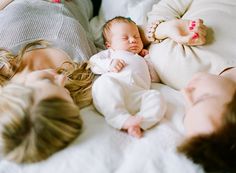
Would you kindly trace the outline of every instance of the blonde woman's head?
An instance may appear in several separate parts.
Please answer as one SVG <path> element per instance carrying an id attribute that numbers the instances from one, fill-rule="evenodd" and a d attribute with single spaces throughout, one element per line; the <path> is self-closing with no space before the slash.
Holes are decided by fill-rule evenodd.
<path id="1" fill-rule="evenodd" d="M 26 52 L 30 51 L 39 47 L 42 48 L 46 48 L 50 46 L 50 43 L 44 40 L 37 40 L 27 44 L 16 54 L 14 54 L 10 51 L 4 48 L 0 48 L 0 86 L 2 86 L 6 84 L 17 72 L 18 70 L 22 68 L 22 58 Z"/>
<path id="2" fill-rule="evenodd" d="M 222 116 L 222 125 L 217 129 L 213 132 L 208 134 L 201 134 L 188 138 L 177 148 L 179 152 L 184 154 L 195 163 L 203 166 L 204 170 L 207 172 L 227 172 L 231 173 L 236 172 L 236 156 L 235 158 L 236 152 L 236 105 L 236 91 L 231 99 L 225 106 L 226 110 L 224 112 Z"/>
<path id="3" fill-rule="evenodd" d="M 47 97 L 40 99 L 42 100 L 35 101 L 35 91 L 33 88 L 25 86 L 21 84 L 13 84 L 13 83 L 1 88 L 0 95 L 0 149 L 6 159 L 21 163 L 35 162 L 43 160 L 47 158 L 54 153 L 65 147 L 70 143 L 81 133 L 82 123 L 79 113 L 79 109 L 73 102 L 66 100 L 61 97 Z"/>
<path id="4" fill-rule="evenodd" d="M 91 89 L 92 83 L 94 76 L 88 67 L 88 66 L 87 62 L 83 62 L 77 63 L 70 61 L 71 62 L 66 62 L 59 67 L 59 68 L 55 70 L 59 73 L 61 73 L 65 74 L 68 78 L 67 82 L 66 82 L 65 86 L 69 91 L 75 103 L 81 108 L 90 104 L 91 104 L 92 100 L 91 93 Z M 32 51 L 38 48 L 47 48 L 51 46 L 50 43 L 45 40 L 36 40 L 25 45 L 16 55 L 11 52 L 11 51 L 4 49 L 0 49 L 0 86 L 3 86 L 7 84 L 17 72 L 22 70 L 22 60 L 26 52 Z M 71 68 L 68 68 L 68 64 L 69 66 Z"/>
<path id="5" fill-rule="evenodd" d="M 24 66 L 22 60 L 26 52 L 33 51 L 38 48 L 46 48 L 51 45 L 45 40 L 37 40 L 26 45 L 15 55 L 5 49 L 0 49 L 0 136 L 0 149 L 6 158 L 18 162 L 36 162 L 47 158 L 57 151 L 65 147 L 80 134 L 82 126 L 82 122 L 79 115 L 79 108 L 83 107 L 91 103 L 91 87 L 94 75 L 90 71 L 87 66 L 87 62 L 76 63 L 72 62 L 67 62 L 57 69 L 53 69 L 35 70 L 26 74 L 19 73 Z M 68 68 L 68 63 L 71 68 Z"/>

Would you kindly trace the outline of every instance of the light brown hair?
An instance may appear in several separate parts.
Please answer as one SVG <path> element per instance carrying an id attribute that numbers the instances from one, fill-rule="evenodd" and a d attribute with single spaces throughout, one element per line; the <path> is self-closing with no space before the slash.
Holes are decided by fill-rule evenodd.
<path id="1" fill-rule="evenodd" d="M 30 88 L 20 84 L 15 84 L 10 81 L 17 71 L 21 68 L 22 58 L 27 51 L 30 51 L 36 47 L 41 47 L 46 48 L 51 45 L 45 40 L 37 40 L 28 44 L 21 49 L 17 55 L 12 54 L 11 52 L 5 49 L 0 49 L 0 102 L 0 138 L 1 142 L 0 149 L 2 151 L 5 158 L 20 163 L 25 163 L 40 161 L 46 159 L 54 153 L 65 147 L 69 144 L 81 133 L 82 127 L 82 121 L 79 113 L 79 109 L 91 103 L 91 88 L 94 75 L 93 75 L 88 67 L 87 62 L 76 63 L 71 61 L 64 63 L 60 68 L 56 69 L 58 73 L 62 73 L 68 76 L 69 80 L 67 82 L 65 87 L 70 91 L 70 94 L 74 101 L 74 103 L 69 102 L 57 97 L 43 99 L 36 103 L 34 102 L 33 95 L 34 91 Z M 68 69 L 63 67 L 68 62 L 72 67 Z"/>
<path id="2" fill-rule="evenodd" d="M 120 16 L 116 16 L 118 17 L 115 17 L 107 21 L 103 27 L 103 31 L 102 33 L 104 41 L 104 43 L 108 42 L 110 41 L 109 37 L 110 39 L 111 29 L 113 24 L 116 23 L 130 23 L 136 25 L 136 23 L 129 18 L 124 17 Z"/>
<path id="3" fill-rule="evenodd" d="M 71 62 L 66 62 L 63 64 L 57 69 L 58 73 L 64 73 L 69 79 L 65 86 L 70 92 L 71 96 L 76 104 L 81 108 L 88 105 L 92 103 L 91 89 L 94 76 L 94 75 L 89 68 L 88 62 L 83 61 L 78 63 L 70 61 Z M 5 49 L 0 48 L 0 86 L 4 86 L 14 75 L 21 67 L 22 58 L 26 52 L 31 50 L 39 46 L 44 48 L 51 47 L 50 43 L 44 40 L 37 40 L 30 43 L 29 43 L 22 48 L 17 55 L 15 55 L 9 51 Z M 65 63 L 66 64 L 71 64 L 71 68 L 69 69 L 64 68 Z"/>
<path id="4" fill-rule="evenodd" d="M 29 163 L 44 160 L 56 152 L 70 144 L 81 132 L 82 128 L 82 121 L 79 113 L 79 109 L 75 104 L 56 97 L 44 99 L 35 104 L 33 97 L 33 89 L 22 85 L 12 83 L 3 87 L 0 96 L 0 133 L 1 145 L 0 149 L 3 153 L 4 158 L 20 163 Z"/>

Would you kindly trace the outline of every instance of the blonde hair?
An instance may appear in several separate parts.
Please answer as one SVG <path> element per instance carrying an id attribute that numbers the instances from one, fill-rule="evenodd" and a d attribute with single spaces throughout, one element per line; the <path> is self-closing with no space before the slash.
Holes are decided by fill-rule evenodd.
<path id="1" fill-rule="evenodd" d="M 26 163 L 44 160 L 57 151 L 65 147 L 81 133 L 82 125 L 82 121 L 79 115 L 79 108 L 73 103 L 64 100 L 60 98 L 47 98 L 42 100 L 38 103 L 34 105 L 34 100 L 32 96 L 34 91 L 30 88 L 17 84 L 8 84 L 2 88 L 0 96 L 0 138 L 1 142 L 0 149 L 2 151 L 5 158 L 20 163 Z"/>
<path id="2" fill-rule="evenodd" d="M 63 73 L 67 75 L 69 79 L 65 86 L 69 91 L 75 103 L 72 103 L 56 97 L 44 99 L 37 103 L 34 103 L 33 94 L 34 91 L 30 88 L 19 84 L 14 84 L 10 82 L 11 79 L 17 72 L 22 70 L 22 58 L 27 51 L 39 48 L 46 48 L 51 45 L 45 40 L 37 40 L 26 45 L 15 55 L 5 49 L 0 49 L 0 132 L 0 149 L 5 157 L 10 160 L 21 163 L 34 162 L 46 159 L 47 158 L 54 153 L 65 147 L 70 143 L 81 133 L 82 123 L 79 113 L 79 108 L 86 106 L 92 102 L 91 91 L 92 82 L 94 77 L 89 68 L 87 62 L 76 63 L 71 61 L 63 64 L 57 70 L 58 73 Z M 64 68 L 64 64 L 70 64 L 72 68 Z"/>
<path id="3" fill-rule="evenodd" d="M 65 87 L 70 91 L 71 96 L 76 104 L 81 108 L 88 105 L 92 103 L 91 88 L 94 75 L 88 67 L 88 62 L 82 62 L 78 63 L 74 62 L 66 62 L 65 64 L 61 64 L 63 65 L 56 70 L 60 73 L 63 73 L 67 75 L 69 79 Z M 17 71 L 21 70 L 22 66 L 21 67 L 22 58 L 27 51 L 31 51 L 32 49 L 36 49 L 37 47 L 41 47 L 46 48 L 51 46 L 50 43 L 44 40 L 36 40 L 26 45 L 19 51 L 17 55 L 15 55 L 9 51 L 5 49 L 0 49 L 0 86 L 4 86 L 14 75 Z M 71 64 L 71 69 L 67 69 L 63 67 L 67 63 Z"/>
<path id="4" fill-rule="evenodd" d="M 104 43 L 109 42 L 110 40 L 111 29 L 113 25 L 113 24 L 118 23 L 130 23 L 136 25 L 136 23 L 129 18 L 124 17 L 120 16 L 117 16 L 107 21 L 103 27 L 103 31 L 102 33 L 104 41 Z"/>
<path id="5" fill-rule="evenodd" d="M 94 75 L 89 68 L 89 66 L 88 62 L 84 62 L 80 63 L 76 63 L 72 64 L 74 66 L 68 71 L 69 70 L 64 70 L 63 66 L 58 69 L 58 72 L 61 73 L 61 72 L 67 75 L 69 80 L 68 81 L 65 86 L 70 92 L 70 94 L 75 103 L 81 108 L 82 108 L 92 103 L 92 98 L 91 91 L 92 83 L 94 76 Z M 72 63 L 68 62 L 66 63 L 70 63 L 70 64 Z"/>

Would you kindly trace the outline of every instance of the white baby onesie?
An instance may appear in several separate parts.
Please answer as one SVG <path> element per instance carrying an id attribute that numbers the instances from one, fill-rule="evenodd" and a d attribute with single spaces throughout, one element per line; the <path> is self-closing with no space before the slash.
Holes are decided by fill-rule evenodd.
<path id="1" fill-rule="evenodd" d="M 90 58 L 91 70 L 96 74 L 103 74 L 96 79 L 93 85 L 92 90 L 93 101 L 94 105 L 99 112 L 104 115 L 107 122 L 112 126 L 117 129 L 121 129 L 125 121 L 131 116 L 142 116 L 143 120 L 141 123 L 141 128 L 145 130 L 152 127 L 162 119 L 165 113 L 166 109 L 166 104 L 162 96 L 159 91 L 150 89 L 151 79 L 147 63 L 144 58 L 138 55 L 131 52 L 125 51 L 114 51 L 110 49 L 102 51 L 96 54 Z M 123 59 L 127 64 L 121 71 L 117 73 L 113 72 L 109 72 L 109 67 L 113 59 Z"/>

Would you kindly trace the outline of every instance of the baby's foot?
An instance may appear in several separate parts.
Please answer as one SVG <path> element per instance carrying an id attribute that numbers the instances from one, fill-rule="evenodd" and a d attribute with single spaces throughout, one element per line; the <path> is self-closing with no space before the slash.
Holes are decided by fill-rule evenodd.
<path id="1" fill-rule="evenodd" d="M 139 116 L 130 116 L 125 122 L 122 128 L 123 129 L 127 130 L 128 129 L 131 127 L 138 126 L 139 128 L 141 121 L 142 123 L 143 117 Z"/>
<path id="2" fill-rule="evenodd" d="M 129 135 L 130 134 L 132 136 L 136 137 L 137 138 L 141 138 L 142 136 L 142 132 L 140 127 L 138 126 L 132 126 L 130 127 L 129 127 L 127 131 Z"/>

